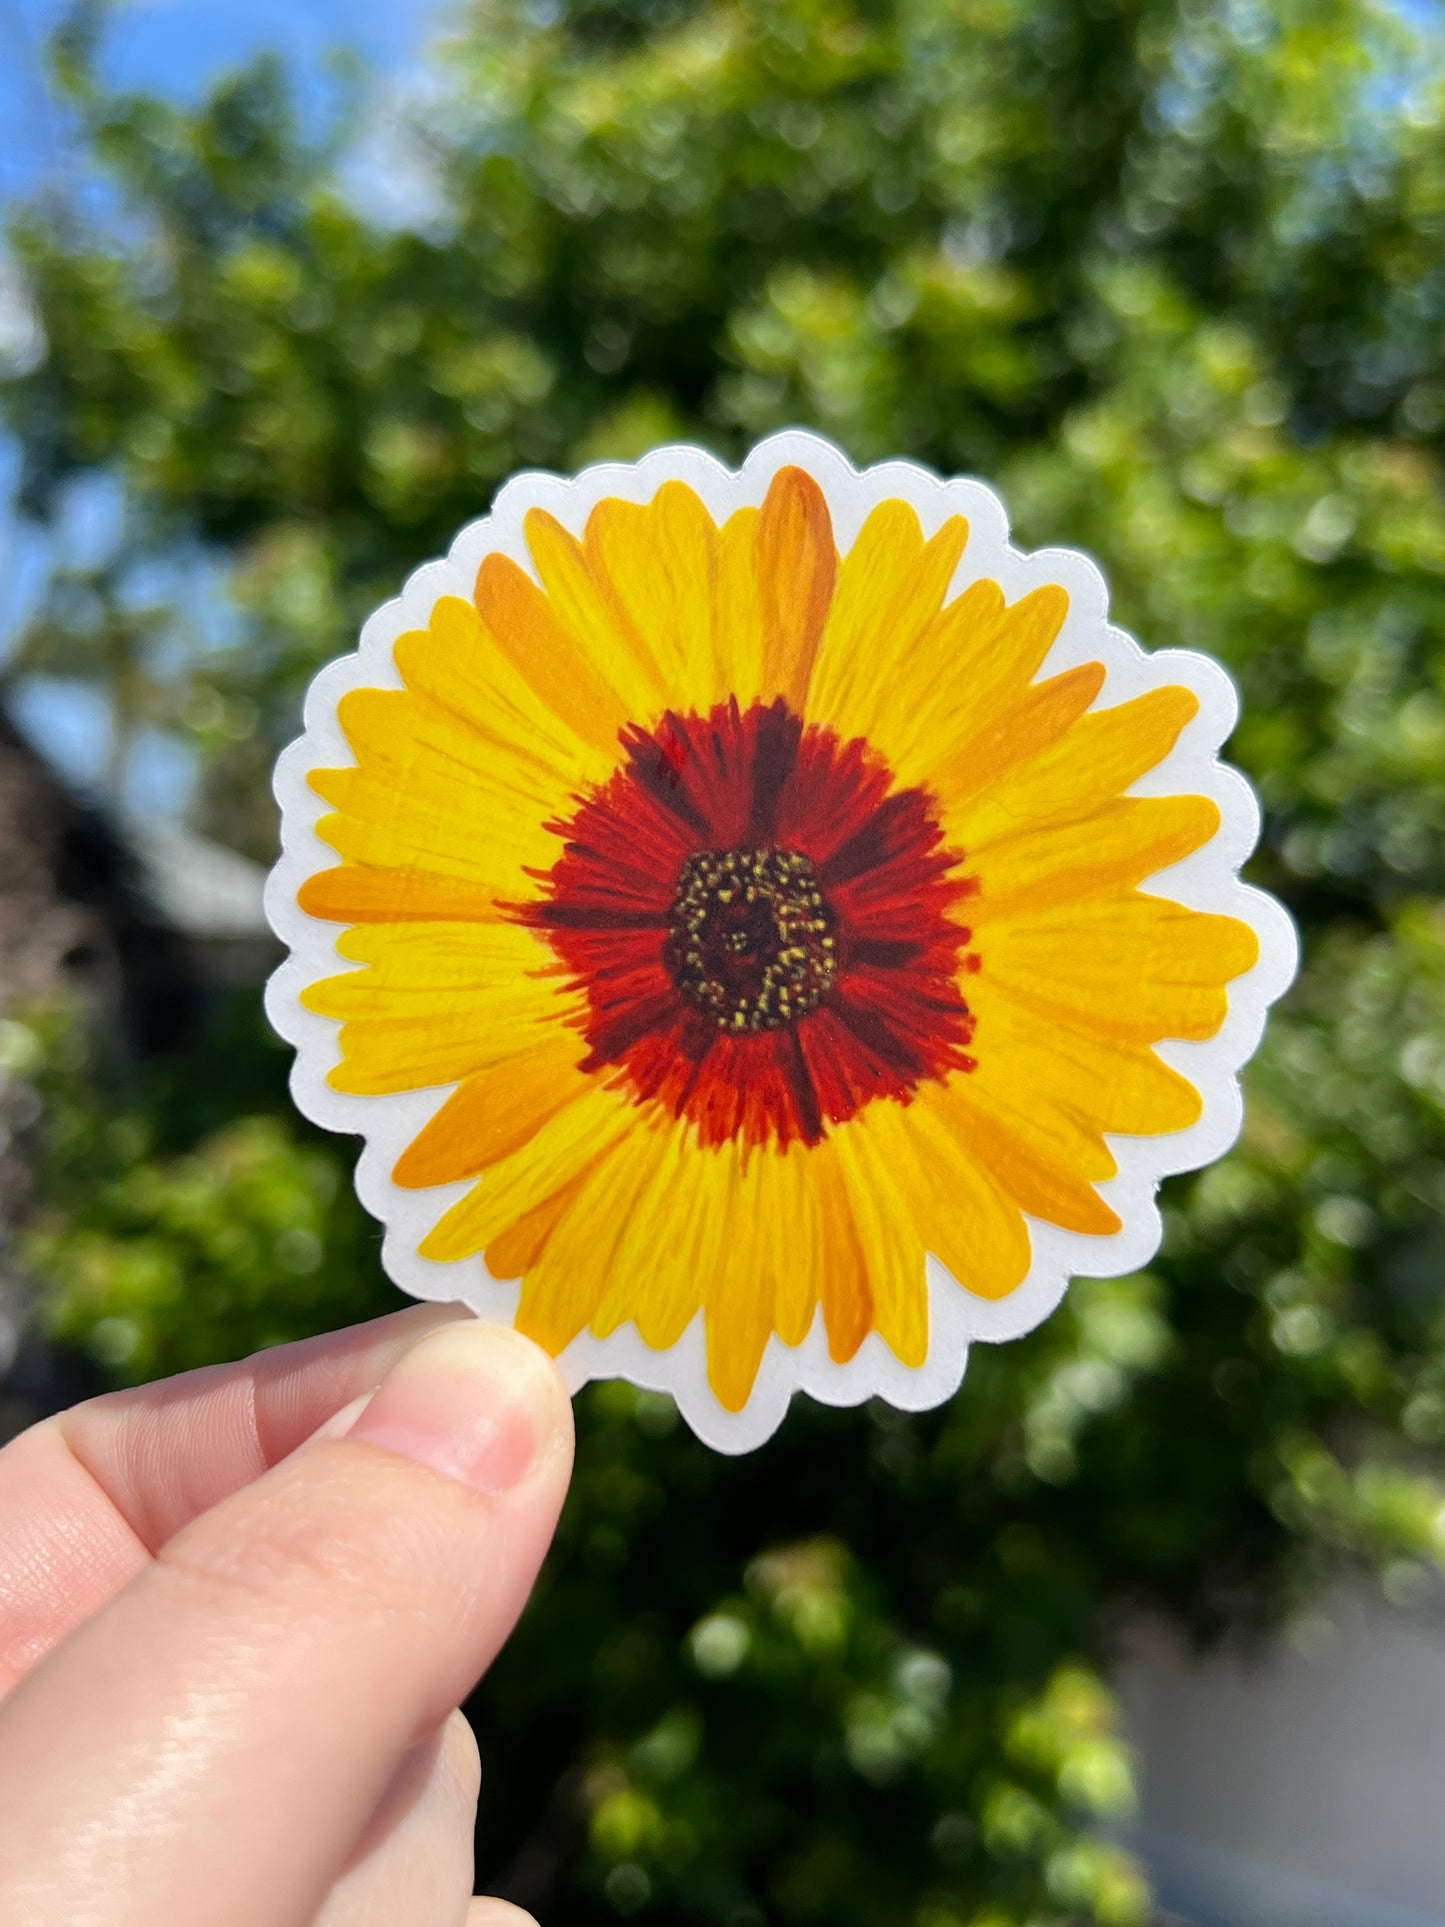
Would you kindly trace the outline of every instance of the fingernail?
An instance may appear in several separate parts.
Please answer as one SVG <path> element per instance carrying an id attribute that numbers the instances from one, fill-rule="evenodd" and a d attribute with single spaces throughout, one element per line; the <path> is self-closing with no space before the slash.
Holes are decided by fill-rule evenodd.
<path id="1" fill-rule="evenodd" d="M 370 1391 L 359 1395 L 328 1418 L 294 1450 L 301 1451 L 321 1440 L 341 1437 L 349 1434 L 360 1416 L 375 1394 Z"/>
<path id="2" fill-rule="evenodd" d="M 477 1490 L 496 1493 L 517 1485 L 551 1446 L 565 1423 L 567 1396 L 552 1362 L 530 1341 L 509 1328 L 473 1320 L 441 1328 L 420 1341 L 392 1369 L 346 1436 L 384 1447 Z"/>

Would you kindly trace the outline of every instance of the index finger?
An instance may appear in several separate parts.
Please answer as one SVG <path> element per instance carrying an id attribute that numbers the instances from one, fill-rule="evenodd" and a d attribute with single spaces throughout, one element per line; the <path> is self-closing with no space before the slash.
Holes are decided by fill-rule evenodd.
<path id="1" fill-rule="evenodd" d="M 440 1725 L 491 1661 L 522 1607 L 555 1526 L 571 1464 L 571 1406 L 552 1361 L 514 1330 L 469 1319 L 431 1335 L 405 1354 L 343 1437 L 322 1436 L 191 1523 L 115 1598 L 29 1675 L 0 1712 L 0 1914 L 7 1920 L 105 1920 L 115 1927 L 204 1919 L 210 1927 L 291 1927 L 312 1920 L 407 1750 Z"/>
<path id="2" fill-rule="evenodd" d="M 178 1529 L 282 1460 L 348 1402 L 375 1389 L 395 1361 L 430 1331 L 466 1313 L 456 1306 L 419 1306 L 342 1332 L 268 1350 L 238 1363 L 199 1370 L 156 1384 L 97 1398 L 35 1426 L 0 1450 L 0 1696 L 54 1644 L 117 1592 Z"/>

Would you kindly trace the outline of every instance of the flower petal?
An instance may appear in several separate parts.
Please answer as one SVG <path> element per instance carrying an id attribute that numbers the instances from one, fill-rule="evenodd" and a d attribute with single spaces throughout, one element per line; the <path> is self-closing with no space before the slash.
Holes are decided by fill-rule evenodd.
<path id="1" fill-rule="evenodd" d="M 602 1162 L 594 1164 L 570 1190 L 567 1203 L 523 1277 L 517 1327 L 555 1355 L 594 1321 L 604 1295 L 619 1272 L 618 1247 L 656 1182 L 665 1157 L 669 1135 L 666 1122 L 635 1110 L 629 1126 Z M 682 1269 L 666 1282 L 675 1293 L 689 1294 L 695 1312 L 697 1281 Z M 633 1316 L 648 1290 L 648 1279 L 637 1279 L 632 1286 Z"/>
<path id="2" fill-rule="evenodd" d="M 525 519 L 526 536 L 541 583 L 556 617 L 581 649 L 604 668 L 608 680 L 626 705 L 630 720 L 654 716 L 672 699 L 667 669 L 647 647 L 588 550 L 548 512 L 534 508 Z"/>
<path id="3" fill-rule="evenodd" d="M 422 869 L 401 868 L 385 869 L 362 863 L 346 863 L 305 878 L 298 891 L 298 903 L 305 912 L 319 919 L 340 922 L 398 923 L 413 921 L 487 920 L 497 915 L 495 892 L 475 884 Z"/>
<path id="4" fill-rule="evenodd" d="M 840 1232 L 849 1238 L 857 1257 L 850 1270 L 866 1278 L 872 1324 L 904 1365 L 916 1368 L 924 1362 L 928 1347 L 928 1306 L 925 1248 L 916 1226 L 871 1133 L 843 1126 L 830 1143 L 846 1194 L 846 1217 L 831 1226 L 830 1246 L 836 1250 Z M 851 1357 L 862 1337 L 835 1311 L 828 1324 L 833 1357 Z M 830 1306 L 829 1285 L 824 1283 L 824 1305 Z"/>
<path id="5" fill-rule="evenodd" d="M 495 551 L 481 562 L 474 593 L 479 613 L 499 651 L 549 710 L 562 720 L 583 743 L 605 755 L 615 756 L 618 733 L 630 719 L 630 703 L 592 654 L 593 638 L 576 638 L 560 621 L 547 596 L 514 561 Z"/>
<path id="6" fill-rule="evenodd" d="M 768 1337 L 776 1332 L 787 1345 L 800 1343 L 813 1317 L 821 1268 L 821 1221 L 808 1160 L 800 1152 L 746 1155 L 739 1144 L 704 1151 L 684 1123 L 662 1125 L 643 1117 L 606 1162 L 575 1189 L 524 1279 L 519 1326 L 556 1351 L 586 1326 L 603 1337 L 631 1320 L 645 1343 L 658 1350 L 674 1346 L 700 1309 L 705 1310 L 710 1381 L 724 1407 L 737 1411 L 747 1402 Z"/>
<path id="7" fill-rule="evenodd" d="M 327 1079 L 338 1090 L 369 1096 L 456 1082 L 475 1071 L 543 1044 L 567 1015 L 568 1003 L 555 984 L 538 975 L 550 962 L 545 946 L 530 932 L 508 923 L 358 925 L 346 931 L 337 944 L 343 955 L 367 966 L 313 983 L 300 999 L 308 1009 L 342 1022 L 342 1059 Z"/>
<path id="8" fill-rule="evenodd" d="M 559 1027 L 526 1050 L 468 1076 L 400 1156 L 393 1170 L 393 1181 L 406 1188 L 421 1188 L 475 1175 L 522 1148 L 538 1130 L 579 1094 L 579 1062 L 586 1049 L 576 1033 Z"/>
<path id="9" fill-rule="evenodd" d="M 317 824 L 317 834 L 347 860 L 381 870 L 424 871 L 476 885 L 494 899 L 513 900 L 533 894 L 529 870 L 544 869 L 557 859 L 559 839 L 546 828 L 559 792 L 538 780 L 537 771 L 489 750 L 442 710 L 404 692 L 356 691 L 342 701 L 341 714 L 360 759 L 357 767 L 314 771 L 308 780 L 335 809 Z"/>
<path id="10" fill-rule="evenodd" d="M 550 1238 L 569 1212 L 572 1203 L 591 1173 L 584 1170 L 522 1215 L 516 1222 L 487 1242 L 484 1254 L 486 1264 L 493 1277 L 500 1280 L 519 1280 L 538 1264 Z M 603 1165 L 614 1152 L 609 1152 L 602 1159 Z"/>
<path id="11" fill-rule="evenodd" d="M 665 483 L 649 503 L 639 504 L 615 498 L 604 498 L 589 515 L 585 538 L 585 560 L 619 633 L 628 637 L 634 657 L 642 667 L 654 699 L 632 716 L 634 722 L 649 722 L 663 709 L 707 708 L 718 698 L 718 653 L 713 639 L 719 542 L 717 527 L 696 492 L 678 480 Z"/>
<path id="12" fill-rule="evenodd" d="M 892 499 L 873 508 L 839 569 L 837 586 L 808 696 L 809 718 L 830 725 L 845 739 L 861 735 L 882 743 L 909 721 L 904 711 L 910 702 L 913 658 L 922 631 L 937 616 L 967 540 L 968 524 L 962 516 L 952 517 L 926 542 L 916 512 L 909 503 Z"/>
<path id="13" fill-rule="evenodd" d="M 1252 967 L 1258 956 L 1258 935 L 1239 919 L 1196 911 L 1166 899 L 1135 893 L 1051 908 L 1044 914 L 997 919 L 987 930 L 979 975 L 970 981 L 969 1000 L 976 1013 L 985 1010 L 994 988 L 1030 1010 L 1040 1034 L 1058 1020 L 1124 1044 L 1151 1044 L 1164 1038 L 1203 1039 L 1215 1034 L 1227 1013 L 1227 983 Z"/>
<path id="14" fill-rule="evenodd" d="M 1219 805 L 1203 795 L 1159 798 L 1118 799 L 1077 822 L 1018 832 L 974 844 L 967 852 L 968 867 L 979 886 L 968 907 L 970 924 L 981 933 L 990 924 L 1126 891 L 1192 853 L 1214 835 L 1220 824 Z"/>
<path id="15" fill-rule="evenodd" d="M 1197 695 L 1185 686 L 1169 684 L 1120 705 L 1080 715 L 1065 734 L 1026 757 L 1021 756 L 984 791 L 980 787 L 957 811 L 954 819 L 965 848 L 1031 828 L 1077 820 L 1123 794 L 1133 782 L 1163 761 L 1200 705 Z"/>
<path id="16" fill-rule="evenodd" d="M 1032 764 L 1061 741 L 1079 721 L 1104 685 L 1106 671 L 1102 662 L 1081 664 L 1040 684 L 1030 685 L 1018 700 L 972 736 L 960 740 L 936 765 L 929 780 L 942 805 L 945 824 L 954 831 L 961 810 L 972 798 L 990 794 L 1016 766 Z"/>
<path id="17" fill-rule="evenodd" d="M 761 698 L 763 683 L 763 621 L 758 568 L 758 528 L 761 512 L 754 507 L 737 511 L 724 523 L 719 536 L 713 627 L 714 643 L 717 659 L 717 701 L 734 694 L 742 708 Z"/>
<path id="18" fill-rule="evenodd" d="M 757 569 L 762 627 L 761 697 L 766 701 L 780 694 L 797 712 L 802 713 L 833 595 L 838 562 L 827 503 L 815 480 L 799 467 L 784 467 L 775 475 L 762 506 L 757 529 Z"/>
<path id="19" fill-rule="evenodd" d="M 408 688 L 461 720 L 490 757 L 502 752 L 508 764 L 539 769 L 551 783 L 555 795 L 563 797 L 583 781 L 603 775 L 609 765 L 560 721 L 494 644 L 474 606 L 459 596 L 442 596 L 433 607 L 428 628 L 404 633 L 393 646 L 393 659 Z"/>
<path id="20" fill-rule="evenodd" d="M 1109 1035 L 1058 1006 L 1011 993 L 994 984 L 986 988 L 979 977 L 973 1005 L 978 1018 L 979 1079 L 984 1089 L 1003 1083 L 1027 1109 L 1061 1111 L 1102 1144 L 1102 1132 L 1153 1136 L 1183 1130 L 1197 1122 L 1203 1108 L 1199 1092 L 1188 1079 L 1164 1064 L 1144 1038 Z"/>
<path id="21" fill-rule="evenodd" d="M 959 1285 L 974 1295 L 994 1301 L 1011 1293 L 1027 1274 L 1031 1260 L 1031 1240 L 1020 1207 L 970 1151 L 969 1146 L 925 1097 L 908 1106 L 877 1104 L 855 1121 L 858 1131 L 869 1136 L 907 1205 L 922 1244 L 939 1259 Z"/>
<path id="22" fill-rule="evenodd" d="M 919 1093 L 922 1101 L 967 1144 L 971 1153 L 1024 1212 L 1070 1230 L 1107 1236 L 1121 1229 L 1121 1221 L 1092 1186 L 1117 1174 L 1117 1164 L 1097 1131 L 1082 1125 L 1059 1108 L 1035 1105 L 1011 1083 L 1008 1064 L 1000 1059 L 989 1076 L 986 1058 L 980 1057 L 978 1071 L 954 1076 L 946 1086 Z"/>
<path id="23" fill-rule="evenodd" d="M 938 787 L 938 769 L 954 761 L 961 746 L 987 733 L 1024 698 L 1067 616 L 1068 594 L 1058 585 L 1045 585 L 1008 606 L 996 582 L 982 578 L 968 587 L 924 626 L 913 648 L 894 665 L 892 698 L 879 714 L 870 740 L 888 761 L 900 786 L 923 784 Z"/>
<path id="24" fill-rule="evenodd" d="M 637 1122 L 637 1112 L 630 1100 L 598 1083 L 582 1081 L 577 1099 L 547 1121 L 530 1141 L 489 1169 L 473 1188 L 443 1216 L 418 1247 L 423 1257 L 446 1262 L 480 1253 L 546 1201 L 611 1152 Z"/>

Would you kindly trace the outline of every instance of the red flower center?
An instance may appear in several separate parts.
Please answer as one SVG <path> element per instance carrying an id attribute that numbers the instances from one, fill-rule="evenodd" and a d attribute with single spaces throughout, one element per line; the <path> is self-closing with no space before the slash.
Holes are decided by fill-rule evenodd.
<path id="1" fill-rule="evenodd" d="M 628 727 L 621 767 L 554 830 L 566 843 L 538 901 L 513 909 L 518 919 L 547 932 L 557 957 L 584 996 L 585 1071 L 621 1075 L 637 1094 L 695 1122 L 703 1142 L 813 1143 L 876 1097 L 907 1101 L 920 1081 L 974 1068 L 967 1050 L 975 1026 L 958 979 L 977 964 L 955 911 L 973 888 L 946 847 L 927 791 L 896 788 L 892 772 L 868 744 L 801 721 L 782 700 L 741 711 L 735 699 L 704 715 L 667 713 L 655 728 Z"/>

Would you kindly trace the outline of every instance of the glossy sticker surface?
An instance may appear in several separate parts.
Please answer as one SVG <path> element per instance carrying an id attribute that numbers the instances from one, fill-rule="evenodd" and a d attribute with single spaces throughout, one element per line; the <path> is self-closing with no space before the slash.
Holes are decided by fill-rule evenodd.
<path id="1" fill-rule="evenodd" d="M 268 911 L 291 953 L 267 991 L 271 1021 L 298 1049 L 292 1089 L 313 1120 L 364 1136 L 357 1191 L 386 1228 L 384 1263 L 404 1289 L 516 1324 L 559 1357 L 571 1385 L 610 1375 L 671 1392 L 698 1434 L 722 1450 L 748 1450 L 774 1431 L 796 1389 L 841 1405 L 877 1395 L 920 1410 L 957 1389 L 971 1341 L 1009 1339 L 1048 1315 L 1072 1276 L 1129 1272 L 1158 1247 L 1157 1181 L 1220 1156 L 1242 1121 L 1237 1075 L 1295 967 L 1294 932 L 1282 908 L 1237 878 L 1259 832 L 1253 792 L 1217 755 L 1237 715 L 1234 685 L 1214 662 L 1191 651 L 1146 652 L 1107 619 L 1106 585 L 1090 559 L 1065 549 L 1019 554 L 991 490 L 895 461 L 859 472 L 820 438 L 791 431 L 760 444 L 737 473 L 688 446 L 565 478 L 524 474 L 366 624 L 359 651 L 320 672 L 307 699 L 306 732 L 277 766 L 285 851 L 269 883 Z"/>

